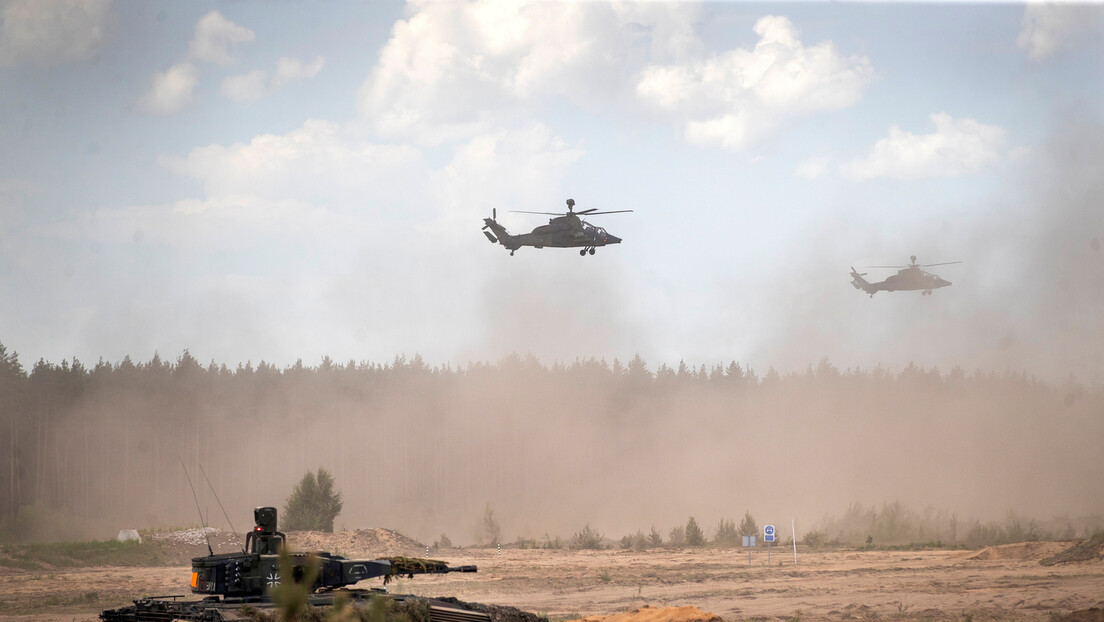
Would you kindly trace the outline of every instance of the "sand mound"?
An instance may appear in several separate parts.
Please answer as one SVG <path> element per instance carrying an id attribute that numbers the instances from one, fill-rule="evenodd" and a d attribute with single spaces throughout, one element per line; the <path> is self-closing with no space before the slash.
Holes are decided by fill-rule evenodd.
<path id="1" fill-rule="evenodd" d="M 144 532 L 143 538 L 156 547 L 158 563 L 169 565 L 187 565 L 193 557 L 208 556 L 208 543 L 215 554 L 241 551 L 244 535 L 226 532 L 213 527 L 178 530 L 167 532 Z"/>
<path id="2" fill-rule="evenodd" d="M 382 528 L 369 529 L 331 533 L 315 531 L 296 531 L 286 533 L 289 547 L 297 551 L 323 551 L 351 558 L 369 559 L 393 556 L 403 556 L 420 557 L 425 555 L 425 545 L 396 531 Z"/>
<path id="3" fill-rule="evenodd" d="M 1104 531 L 1095 533 L 1093 537 L 1082 541 L 1067 549 L 1040 561 L 1041 565 L 1048 566 L 1063 563 L 1090 561 L 1101 559 L 1104 555 Z"/>
<path id="4" fill-rule="evenodd" d="M 976 560 L 996 560 L 1025 561 L 1040 560 L 1056 553 L 1061 547 L 1063 543 L 1051 542 L 1024 542 L 1011 544 L 987 547 L 970 555 L 965 559 Z"/>
<path id="5" fill-rule="evenodd" d="M 583 622 L 723 622 L 722 618 L 714 614 L 705 612 L 693 606 L 655 608 L 651 606 L 645 606 L 632 611 L 602 616 L 590 616 L 579 619 Z"/>

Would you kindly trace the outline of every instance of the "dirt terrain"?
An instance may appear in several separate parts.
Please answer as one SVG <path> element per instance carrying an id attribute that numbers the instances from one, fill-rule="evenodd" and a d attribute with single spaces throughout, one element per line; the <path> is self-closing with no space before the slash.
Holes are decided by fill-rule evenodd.
<path id="1" fill-rule="evenodd" d="M 1070 619 L 1104 620 L 1104 559 L 1044 566 L 1039 562 L 1070 548 L 1077 542 L 1025 543 L 977 550 L 864 551 L 856 550 L 807 551 L 799 548 L 796 566 L 791 549 L 773 549 L 769 565 L 766 550 L 753 551 L 750 566 L 747 553 L 738 549 L 697 549 L 572 551 L 568 550 L 468 549 L 432 551 L 431 556 L 457 564 L 479 564 L 479 574 L 419 576 L 394 582 L 389 591 L 427 596 L 455 596 L 463 600 L 512 606 L 549 616 L 553 621 L 618 614 L 601 622 L 716 622 L 716 617 L 726 620 L 844 620 L 884 618 L 904 620 L 1055 620 L 1076 612 Z M 165 558 L 175 565 L 146 567 L 100 567 L 28 571 L 0 568 L 0 620 L 94 620 L 101 609 L 120 606 L 141 595 L 186 594 L 189 569 L 186 561 L 174 561 L 195 554 L 193 543 L 165 544 Z M 297 550 L 327 550 L 350 557 L 426 554 L 424 545 L 385 529 L 332 534 L 290 533 L 290 545 Z"/>

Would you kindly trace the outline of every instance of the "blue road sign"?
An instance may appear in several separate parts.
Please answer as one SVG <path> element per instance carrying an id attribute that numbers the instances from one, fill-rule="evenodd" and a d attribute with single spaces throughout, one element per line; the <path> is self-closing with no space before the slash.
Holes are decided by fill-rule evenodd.
<path id="1" fill-rule="evenodd" d="M 764 525 L 764 542 L 773 542 L 775 539 L 775 527 L 772 525 Z"/>

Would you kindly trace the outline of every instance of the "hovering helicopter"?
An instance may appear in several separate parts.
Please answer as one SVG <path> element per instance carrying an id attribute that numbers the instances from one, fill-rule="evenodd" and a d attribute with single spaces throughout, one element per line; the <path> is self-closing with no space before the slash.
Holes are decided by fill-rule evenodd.
<path id="1" fill-rule="evenodd" d="M 862 278 L 867 273 L 857 273 L 853 266 L 851 270 L 852 284 L 856 289 L 861 289 L 872 297 L 879 291 L 908 291 L 921 290 L 922 295 L 931 295 L 932 290 L 951 285 L 951 283 L 920 268 L 963 263 L 959 261 L 920 265 L 916 263 L 916 256 L 912 255 L 910 259 L 910 264 L 906 266 L 866 266 L 870 268 L 879 268 L 900 269 L 897 274 L 891 276 L 880 282 L 871 283 Z"/>
<path id="2" fill-rule="evenodd" d="M 509 250 L 511 255 L 522 246 L 531 246 L 538 249 L 546 247 L 573 248 L 581 247 L 580 256 L 594 255 L 596 247 L 620 243 L 622 239 L 608 233 L 604 228 L 595 226 L 581 219 L 580 215 L 595 215 L 633 212 L 630 210 L 599 211 L 595 208 L 574 212 L 574 199 L 567 199 L 568 212 L 564 213 L 536 212 L 512 210 L 516 213 L 541 214 L 555 216 L 549 220 L 549 224 L 536 227 L 532 232 L 512 235 L 496 221 L 497 211 L 492 209 L 492 217 L 484 219 L 483 233 L 491 243 L 499 243 Z"/>

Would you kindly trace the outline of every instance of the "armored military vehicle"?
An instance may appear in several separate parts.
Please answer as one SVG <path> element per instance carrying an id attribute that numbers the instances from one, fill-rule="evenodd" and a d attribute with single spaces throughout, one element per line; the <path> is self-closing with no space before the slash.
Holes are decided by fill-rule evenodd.
<path id="1" fill-rule="evenodd" d="M 432 573 L 477 572 L 475 565 L 451 567 L 444 561 L 403 557 L 395 557 L 367 560 L 355 560 L 325 552 L 303 553 L 287 553 L 282 567 L 280 553 L 286 543 L 285 535 L 277 530 L 277 513 L 274 507 L 259 507 L 254 509 L 255 527 L 247 534 L 242 552 L 193 557 L 190 586 L 193 593 L 206 596 L 199 600 L 178 596 L 149 597 L 133 601 L 133 605 L 104 611 L 99 615 L 102 622 L 161 622 L 169 620 L 192 620 L 204 622 L 217 622 L 252 618 L 254 612 L 277 607 L 271 596 L 276 588 L 288 580 L 301 586 L 313 576 L 313 583 L 308 590 L 307 604 L 316 607 L 332 606 L 339 597 L 351 603 L 366 602 L 374 596 L 384 596 L 397 603 L 426 610 L 431 622 L 491 622 L 498 607 L 463 603 L 452 598 L 440 600 L 388 594 L 383 588 L 347 589 L 362 580 L 382 577 L 386 584 L 392 577 Z M 515 614 L 504 616 L 513 619 L 533 615 L 515 610 Z"/>

